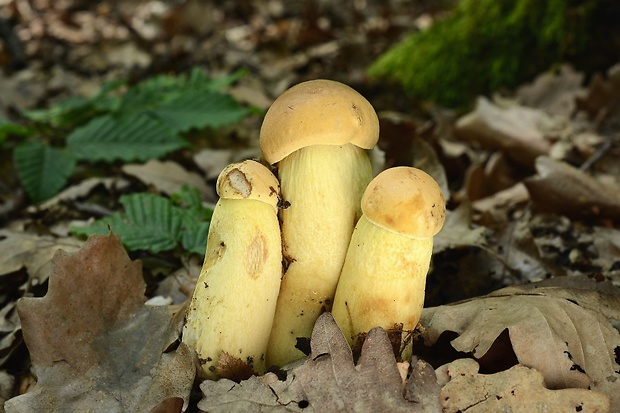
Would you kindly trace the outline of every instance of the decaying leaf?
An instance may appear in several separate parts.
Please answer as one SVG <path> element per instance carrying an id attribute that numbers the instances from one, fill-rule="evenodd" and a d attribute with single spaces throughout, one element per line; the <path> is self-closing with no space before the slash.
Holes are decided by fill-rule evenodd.
<path id="1" fill-rule="evenodd" d="M 540 75 L 530 84 L 525 85 L 519 88 L 517 92 L 517 97 L 520 103 L 528 107 L 543 109 L 545 112 L 558 115 L 570 116 L 574 110 L 576 105 L 575 99 L 581 96 L 586 92 L 582 86 L 584 77 L 583 73 L 577 72 L 571 67 L 567 65 L 563 65 L 555 72 L 546 72 Z"/>
<path id="2" fill-rule="evenodd" d="M 537 209 L 541 211 L 566 215 L 572 217 L 598 217 L 616 219 L 620 219 L 620 191 L 616 188 L 609 188 L 584 172 L 563 162 L 554 160 L 544 155 L 536 159 L 536 168 L 538 176 L 524 180 L 524 182 Z"/>
<path id="3" fill-rule="evenodd" d="M 214 199 L 216 198 L 214 189 L 207 186 L 203 177 L 193 172 L 188 171 L 178 163 L 170 161 L 151 160 L 144 164 L 129 164 L 122 167 L 123 172 L 127 174 L 135 177 L 146 184 L 154 186 L 157 190 L 167 195 L 171 195 L 179 191 L 185 185 L 189 185 L 198 189 L 203 199 Z"/>
<path id="4" fill-rule="evenodd" d="M 33 390 L 26 394 L 9 400 L 5 405 L 7 412 L 62 411 L 123 412 L 149 412 L 164 402 L 186 407 L 194 377 L 193 356 L 187 346 L 181 345 L 174 351 L 166 351 L 178 337 L 180 320 L 169 313 L 167 307 L 145 306 L 144 285 L 140 262 L 130 260 L 117 236 L 91 236 L 79 253 L 70 254 L 60 251 L 53 258 L 53 271 L 49 278 L 48 293 L 42 298 L 22 298 L 18 303 L 18 311 L 22 325 L 24 339 L 30 352 L 32 367 L 38 381 Z"/>
<path id="5" fill-rule="evenodd" d="M 602 393 L 584 389 L 577 389 L 549 390 L 544 385 L 542 375 L 536 370 L 520 365 L 516 365 L 507 370 L 490 375 L 478 373 L 478 364 L 473 359 L 460 359 L 439 368 L 445 372 L 448 380 L 441 391 L 441 400 L 444 413 L 481 413 L 510 412 L 519 413 L 542 412 L 566 412 L 603 413 L 609 411 L 609 398 Z"/>
<path id="6" fill-rule="evenodd" d="M 45 281 L 51 272 L 51 259 L 59 249 L 69 252 L 76 252 L 84 242 L 71 237 L 56 238 L 49 236 L 41 236 L 20 232 L 16 232 L 0 229 L 0 275 L 8 274 L 19 270 L 25 267 L 29 275 L 31 280 L 35 280 L 39 285 Z"/>
<path id="7" fill-rule="evenodd" d="M 447 249 L 467 246 L 486 247 L 486 238 L 485 236 L 486 228 L 481 226 L 473 227 L 471 214 L 472 214 L 471 204 L 467 202 L 463 202 L 455 211 L 446 211 L 446 220 L 444 226 L 434 239 L 433 250 L 434 254 L 443 251 Z"/>
<path id="8" fill-rule="evenodd" d="M 283 382 L 270 373 L 260 378 L 254 377 L 239 384 L 224 379 L 216 382 L 206 380 L 200 385 L 205 396 L 198 406 L 201 410 L 213 413 L 222 412 L 232 413 L 253 411 L 258 412 L 299 412 L 334 412 L 338 411 L 357 412 L 420 412 L 420 405 L 407 401 L 403 395 L 403 382 L 397 367 L 390 342 L 384 330 L 377 328 L 370 331 L 364 343 L 358 365 L 354 364 L 351 350 L 344 336 L 329 313 L 323 313 L 316 322 L 311 339 L 311 354 L 302 362 L 292 364 L 286 371 L 286 378 Z"/>
<path id="9" fill-rule="evenodd" d="M 470 354 L 489 370 L 498 370 L 496 362 L 516 358 L 515 362 L 536 369 L 543 375 L 545 386 L 550 389 L 587 388 L 603 393 L 610 398 L 612 411 L 620 410 L 620 367 L 617 355 L 620 350 L 620 333 L 612 326 L 607 317 L 592 309 L 593 300 L 589 299 L 590 306 L 581 305 L 565 293 L 559 294 L 557 288 L 535 289 L 531 286 L 520 290 L 518 286 L 500 290 L 488 295 L 456 304 L 425 309 L 420 322 L 424 328 L 423 336 L 425 346 L 434 345 L 445 331 L 458 336 L 449 342 L 456 351 Z M 605 299 L 605 311 L 610 312 L 608 302 L 616 303 L 620 294 L 617 290 L 599 287 L 600 283 L 581 285 L 580 291 L 591 289 L 612 297 Z M 616 319 L 620 316 L 620 308 L 616 307 L 613 313 Z"/>
<path id="10" fill-rule="evenodd" d="M 475 110 L 459 119 L 455 125 L 455 136 L 468 142 L 478 142 L 484 149 L 499 150 L 515 161 L 527 167 L 532 167 L 536 157 L 547 154 L 550 148 L 550 143 L 545 138 L 543 125 L 552 123 L 549 117 L 540 110 L 518 106 L 503 109 L 493 104 L 485 98 L 480 97 L 477 101 Z"/>
<path id="11" fill-rule="evenodd" d="M 104 186 L 108 190 L 112 189 L 119 190 L 126 188 L 129 184 L 127 180 L 119 178 L 107 178 L 91 177 L 93 178 L 88 178 L 75 185 L 69 187 L 48 200 L 37 206 L 36 209 L 43 210 L 51 208 L 61 202 L 74 200 L 86 196 L 96 187 L 100 185 Z M 31 207 L 30 210 L 34 211 L 36 207 Z"/>

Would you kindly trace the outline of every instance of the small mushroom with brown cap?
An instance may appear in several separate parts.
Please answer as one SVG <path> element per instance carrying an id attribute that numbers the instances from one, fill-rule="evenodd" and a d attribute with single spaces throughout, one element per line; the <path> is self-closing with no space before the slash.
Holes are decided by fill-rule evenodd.
<path id="1" fill-rule="evenodd" d="M 399 348 L 394 348 L 405 361 L 411 356 L 411 334 L 420 319 L 424 301 L 426 277 L 429 269 L 433 245 L 433 238 L 442 228 L 445 218 L 445 202 L 440 188 L 431 176 L 419 169 L 408 167 L 396 167 L 385 170 L 374 178 L 364 193 L 361 204 L 363 214 L 354 230 L 336 291 L 332 314 L 353 348 L 360 347 L 367 332 L 374 327 L 382 327 L 387 331 L 393 343 L 397 343 Z"/>
<path id="2" fill-rule="evenodd" d="M 281 238 L 277 215 L 279 200 L 279 185 L 277 179 L 265 165 L 250 160 L 229 165 L 220 173 L 217 182 L 217 192 L 220 198 L 215 207 L 210 225 L 204 263 L 187 312 L 181 340 L 196 350 L 200 362 L 199 377 L 214 379 L 221 376 L 221 359 L 234 360 L 247 371 L 261 373 L 265 372 L 265 354 L 273 321 L 282 272 Z"/>
<path id="3" fill-rule="evenodd" d="M 371 104 L 355 90 L 341 83 L 328 80 L 315 80 L 297 84 L 277 98 L 267 112 L 260 133 L 260 144 L 263 156 L 269 163 L 277 165 L 285 208 L 280 212 L 284 258 L 288 265 L 283 278 L 268 353 L 268 363 L 281 366 L 304 355 L 296 346 L 298 337 L 310 337 L 314 323 L 323 311 L 330 310 L 336 286 L 354 225 L 361 214 L 359 204 L 364 189 L 372 178 L 372 170 L 367 151 L 375 146 L 379 132 L 378 118 Z"/>

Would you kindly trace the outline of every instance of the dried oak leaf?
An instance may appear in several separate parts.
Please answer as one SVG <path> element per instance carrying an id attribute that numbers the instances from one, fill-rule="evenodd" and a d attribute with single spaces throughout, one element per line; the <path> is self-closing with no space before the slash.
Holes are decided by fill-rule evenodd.
<path id="1" fill-rule="evenodd" d="M 199 409 L 212 413 L 223 412 L 229 413 L 242 412 L 334 412 L 421 412 L 420 405 L 406 400 L 403 395 L 403 382 L 397 367 L 390 342 L 384 330 L 377 328 L 370 331 L 363 346 L 358 364 L 354 364 L 351 350 L 344 336 L 329 313 L 323 313 L 316 322 L 311 338 L 311 355 L 299 363 L 293 363 L 286 371 L 286 381 L 278 380 L 274 374 L 270 373 L 260 378 L 253 377 L 238 384 L 224 378 L 216 382 L 204 381 L 201 385 L 204 397 L 198 405 Z"/>
<path id="2" fill-rule="evenodd" d="M 483 97 L 477 99 L 475 110 L 458 119 L 455 125 L 455 136 L 459 139 L 469 142 L 477 142 L 482 148 L 492 150 L 499 150 L 518 163 L 529 168 L 533 167 L 535 158 L 548 153 L 551 145 L 545 138 L 544 130 L 550 127 L 553 121 L 547 114 L 540 110 L 519 106 L 515 106 L 505 109 L 501 108 Z"/>
<path id="3" fill-rule="evenodd" d="M 425 346 L 435 344 L 444 332 L 458 335 L 449 342 L 455 350 L 473 355 L 486 369 L 500 371 L 492 364 L 511 357 L 516 358 L 515 362 L 537 370 L 543 375 L 545 386 L 550 389 L 587 388 L 607 395 L 611 402 L 612 411 L 620 411 L 620 360 L 617 355 L 620 351 L 620 333 L 610 323 L 609 318 L 618 318 L 620 308 L 616 308 L 612 316 L 608 304 L 617 302 L 619 291 L 598 286 L 607 283 L 599 283 L 588 286 L 584 284 L 570 294 L 555 287 L 543 287 L 536 289 L 515 287 L 499 290 L 486 296 L 465 301 L 460 303 L 425 309 L 420 322 L 424 328 L 423 334 Z M 593 294 L 583 294 L 586 298 L 580 302 L 572 298 L 581 295 L 587 288 L 596 289 L 603 295 L 613 295 L 601 301 L 603 307 L 600 312 L 594 309 Z"/>
<path id="4" fill-rule="evenodd" d="M 603 394 L 585 389 L 575 389 L 549 390 L 544 385 L 542 375 L 536 370 L 520 365 L 516 365 L 507 370 L 493 374 L 478 374 L 478 364 L 473 359 L 459 359 L 440 368 L 446 373 L 448 380 L 441 391 L 441 400 L 444 413 L 455 413 L 460 412 L 467 413 L 524 412 L 564 412 L 601 413 L 609 411 L 609 398 Z"/>
<path id="5" fill-rule="evenodd" d="M 179 411 L 187 405 L 195 373 L 193 357 L 187 346 L 181 345 L 174 351 L 165 352 L 178 338 L 180 319 L 162 306 L 145 306 L 144 285 L 141 261 L 131 261 L 117 236 L 91 236 L 79 252 L 70 255 L 60 250 L 53 258 L 53 271 L 49 278 L 49 287 L 46 296 L 39 298 L 21 298 L 17 308 L 21 320 L 24 339 L 30 352 L 32 368 L 39 381 L 31 392 L 10 400 L 5 404 L 6 412 L 54 411 L 124 412 Z"/>
<path id="6" fill-rule="evenodd" d="M 41 236 L 2 229 L 0 232 L 0 275 L 8 274 L 19 270 L 25 266 L 31 280 L 37 280 L 36 284 L 42 284 L 51 272 L 51 259 L 58 250 L 64 250 L 70 252 L 78 251 L 83 242 L 71 237 L 56 238 L 49 236 Z"/>
<path id="7" fill-rule="evenodd" d="M 544 156 L 539 156 L 535 162 L 538 175 L 524 181 L 536 209 L 543 212 L 548 212 L 580 218 L 587 217 L 598 217 L 616 219 L 620 219 L 620 192 L 617 188 L 609 187 L 582 171 L 566 163 Z"/>

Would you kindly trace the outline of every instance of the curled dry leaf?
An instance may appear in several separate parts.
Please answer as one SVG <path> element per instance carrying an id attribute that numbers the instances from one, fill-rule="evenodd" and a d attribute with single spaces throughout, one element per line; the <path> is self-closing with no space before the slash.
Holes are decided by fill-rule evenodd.
<path id="1" fill-rule="evenodd" d="M 151 185 L 164 194 L 171 195 L 179 191 L 183 185 L 188 185 L 197 188 L 203 199 L 217 199 L 214 189 L 207 186 L 203 177 L 196 173 L 188 171 L 176 162 L 168 161 L 151 160 L 144 164 L 134 164 L 124 165 L 122 169 L 124 173 L 135 177 L 146 184 Z"/>
<path id="2" fill-rule="evenodd" d="M 550 389 L 587 388 L 607 395 L 611 402 L 612 411 L 620 411 L 620 367 L 617 355 L 620 350 L 620 334 L 612 325 L 607 317 L 591 308 L 597 304 L 589 298 L 590 305 L 582 305 L 556 288 L 539 288 L 533 291 L 531 286 L 524 289 L 515 287 L 499 290 L 489 295 L 455 304 L 425 309 L 420 322 L 425 329 L 423 334 L 425 346 L 434 345 L 445 331 L 458 336 L 449 342 L 455 350 L 473 355 L 487 369 L 498 370 L 497 361 L 516 357 L 515 362 L 536 369 L 543 375 L 545 386 Z M 617 303 L 619 292 L 613 288 L 599 287 L 600 283 L 580 285 L 580 291 L 572 293 L 580 297 L 584 289 L 593 289 L 604 296 L 611 295 L 603 301 L 607 315 L 611 310 L 615 320 L 620 316 L 620 307 L 610 310 L 608 303 Z"/>
<path id="3" fill-rule="evenodd" d="M 317 319 L 311 338 L 311 355 L 300 363 L 294 363 L 286 369 L 286 378 L 283 382 L 270 373 L 260 378 L 253 377 L 238 384 L 224 378 L 216 382 L 206 380 L 200 385 L 205 398 L 197 405 L 200 409 L 211 413 L 224 412 L 228 413 L 243 412 L 299 412 L 334 412 L 338 411 L 355 412 L 420 412 L 420 405 L 407 401 L 403 395 L 403 382 L 397 367 L 391 344 L 384 330 L 377 328 L 370 331 L 363 346 L 358 364 L 354 364 L 351 350 L 344 336 L 329 313 L 324 313 Z"/>
<path id="4" fill-rule="evenodd" d="M 17 308 L 22 324 L 23 336 L 30 353 L 32 368 L 38 380 L 33 390 L 8 401 L 5 406 L 7 412 L 60 411 L 125 412 L 149 412 L 163 403 L 187 405 L 195 371 L 192 353 L 183 344 L 174 351 L 165 352 L 178 337 L 181 320 L 169 313 L 166 307 L 145 306 L 144 285 L 140 261 L 130 261 L 117 236 L 106 236 L 92 236 L 78 253 L 70 254 L 60 251 L 53 257 L 53 272 L 50 276 L 48 292 L 44 298 L 21 298 Z"/>
<path id="5" fill-rule="evenodd" d="M 559 70 L 554 72 L 550 71 L 540 75 L 530 84 L 525 85 L 519 88 L 516 94 L 519 102 L 525 106 L 542 109 L 547 113 L 561 115 L 568 117 L 573 113 L 576 105 L 576 99 L 584 94 L 583 81 L 584 77 L 583 73 L 577 72 L 571 67 L 567 65 L 562 65 Z"/>
<path id="6" fill-rule="evenodd" d="M 481 226 L 472 226 L 472 212 L 471 203 L 467 202 L 463 202 L 455 211 L 446 211 L 446 221 L 441 231 L 434 237 L 433 250 L 433 254 L 452 248 L 456 248 L 468 246 L 482 247 L 486 247 L 487 243 L 485 235 L 486 228 Z"/>
<path id="7" fill-rule="evenodd" d="M 517 413 L 542 412 L 564 412 L 603 413 L 609 411 L 609 398 L 601 393 L 583 389 L 549 390 L 544 385 L 542 375 L 535 370 L 521 365 L 516 365 L 507 370 L 493 374 L 478 374 L 478 364 L 473 359 L 459 359 L 439 369 L 446 373 L 448 380 L 441 391 L 441 400 L 444 413 L 482 413 L 486 412 L 491 413 L 506 411 Z"/>
<path id="8" fill-rule="evenodd" d="M 78 251 L 83 242 L 72 237 L 65 237 L 59 238 L 48 236 L 41 236 L 20 232 L 16 232 L 0 229 L 0 275 L 5 275 L 19 270 L 25 267 L 28 272 L 31 281 L 36 279 L 36 284 L 40 284 L 45 281 L 51 272 L 52 268 L 51 259 L 58 250 L 63 250 L 69 252 L 73 252 Z"/>
<path id="9" fill-rule="evenodd" d="M 554 160 L 544 155 L 536 159 L 536 168 L 538 176 L 526 179 L 524 182 L 530 194 L 532 201 L 538 210 L 545 212 L 552 212 L 558 214 L 581 218 L 586 217 L 596 217 L 616 219 L 620 219 L 620 189 L 608 187 L 584 172 L 563 162 Z"/>
<path id="10" fill-rule="evenodd" d="M 454 131 L 457 138 L 470 142 L 478 142 L 484 149 L 495 150 L 500 150 L 513 160 L 529 168 L 533 167 L 536 157 L 547 154 L 550 148 L 550 143 L 546 141 L 542 130 L 546 128 L 543 125 L 552 123 L 551 119 L 540 110 L 517 106 L 503 109 L 495 105 L 485 98 L 480 97 L 477 101 L 475 110 L 457 120 Z"/>

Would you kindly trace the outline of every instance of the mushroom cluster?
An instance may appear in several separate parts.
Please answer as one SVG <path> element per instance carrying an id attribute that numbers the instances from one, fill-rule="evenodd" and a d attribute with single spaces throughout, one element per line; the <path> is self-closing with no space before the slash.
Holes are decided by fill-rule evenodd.
<path id="1" fill-rule="evenodd" d="M 418 322 L 423 304 L 426 274 L 429 267 L 434 235 L 442 228 L 445 214 L 445 203 L 438 186 L 430 176 L 418 169 L 403 166 L 386 170 L 373 179 L 368 150 L 375 146 L 379 135 L 379 123 L 372 105 L 355 90 L 341 83 L 328 80 L 313 80 L 296 85 L 277 98 L 267 112 L 260 131 L 260 146 L 264 160 L 277 172 L 254 160 L 227 166 L 218 177 L 217 190 L 220 197 L 213 214 L 203 267 L 187 312 L 182 340 L 196 350 L 200 363 L 199 375 L 203 378 L 221 377 L 221 359 L 238 359 L 259 375 L 270 365 L 282 366 L 303 356 L 303 340 L 310 337 L 315 321 L 322 312 L 330 311 L 352 346 L 358 345 L 370 329 L 379 326 L 400 337 L 402 355 L 407 358 L 411 353 L 407 338 Z"/>

